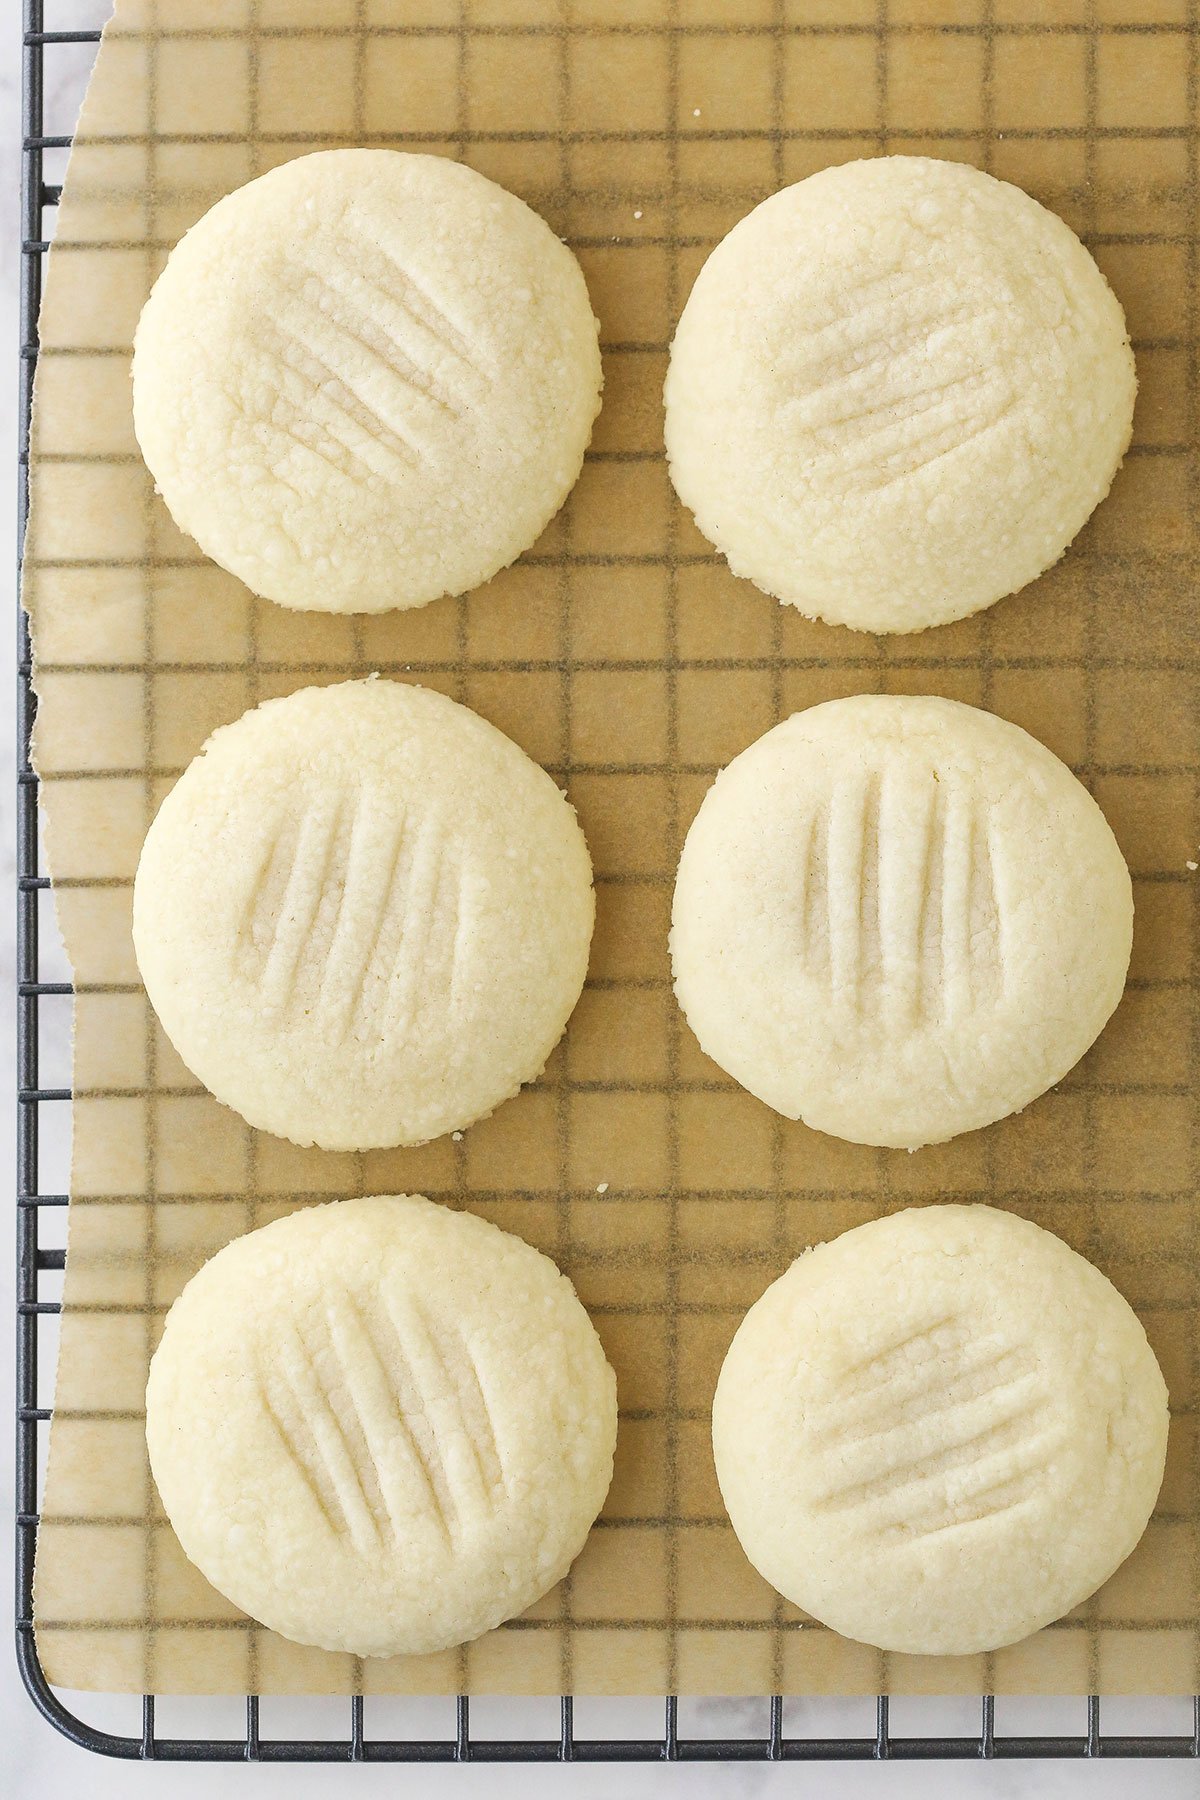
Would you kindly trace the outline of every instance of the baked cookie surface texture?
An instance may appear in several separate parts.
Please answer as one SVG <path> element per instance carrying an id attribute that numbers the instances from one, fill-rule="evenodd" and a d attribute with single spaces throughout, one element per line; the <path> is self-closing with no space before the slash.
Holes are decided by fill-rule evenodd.
<path id="1" fill-rule="evenodd" d="M 1153 1509 L 1163 1475 L 1168 1426 L 1167 1389 L 1143 1328 L 1125 1300 L 1100 1272 L 1051 1234 L 1011 1214 L 977 1205 L 918 1208 L 861 1226 L 801 1256 L 746 1314 L 721 1369 L 713 1410 L 713 1441 L 719 1484 L 735 1530 L 752 1564 L 787 1598 L 842 1634 L 882 1648 L 917 1654 L 966 1654 L 1013 1643 L 1065 1614 L 1099 1587 L 1135 1547 Z"/>
<path id="2" fill-rule="evenodd" d="M 608 1492 L 616 1432 L 616 1380 L 573 1286 L 545 1256 L 484 1220 L 404 1196 L 350 1200 L 304 1209 L 235 1240 L 202 1267 L 173 1305 L 149 1372 L 146 1433 L 153 1473 L 168 1516 L 187 1555 L 217 1589 L 256 1620 L 300 1643 L 366 1656 L 433 1652 L 474 1638 L 531 1605 L 567 1572 Z"/>
<path id="3" fill-rule="evenodd" d="M 586 973 L 594 911 L 589 855 L 574 812 L 550 776 L 488 722 L 437 692 L 401 683 L 371 679 L 305 690 L 266 703 L 216 732 L 164 800 L 144 843 L 134 887 L 134 941 L 142 978 L 167 1035 L 191 1073 L 253 1125 L 300 1143 L 347 1151 L 423 1142 L 482 1117 L 540 1073 L 578 998 Z"/>
<path id="4" fill-rule="evenodd" d="M 911 1149 L 983 1126 L 1022 1108 L 1064 1076 L 1094 1041 L 1121 998 L 1132 944 L 1132 888 L 1122 854 L 1098 805 L 1061 761 L 1019 727 L 974 708 L 939 698 L 867 695 L 827 702 L 790 717 L 753 744 L 717 776 L 688 832 L 675 885 L 671 943 L 676 995 L 704 1052 L 777 1112 L 850 1141 Z"/>
<path id="5" fill-rule="evenodd" d="M 143 456 L 177 525 L 257 594 L 297 609 L 363 613 L 416 606 L 485 582 L 533 543 L 576 482 L 600 398 L 598 327 L 575 256 L 525 203 L 474 171 L 445 157 L 362 149 L 318 152 L 287 163 L 222 199 L 176 246 L 142 313 L 134 353 L 134 421 Z"/>
<path id="6" fill-rule="evenodd" d="M 1066 224 L 1019 189 L 957 162 L 885 156 L 828 169 L 771 196 L 737 225 L 706 261 L 679 320 L 666 381 L 666 442 L 673 483 L 703 532 L 739 574 L 811 617 L 874 632 L 908 632 L 961 618 L 1026 585 L 1056 561 L 1107 492 L 1130 439 L 1136 379 L 1124 314 L 1093 258 Z"/>

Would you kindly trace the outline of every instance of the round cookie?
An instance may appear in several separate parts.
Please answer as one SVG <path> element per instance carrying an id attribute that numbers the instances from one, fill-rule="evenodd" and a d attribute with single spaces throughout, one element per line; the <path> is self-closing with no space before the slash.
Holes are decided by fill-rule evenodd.
<path id="1" fill-rule="evenodd" d="M 1100 1272 L 1051 1234 L 1013 1215 L 976 1205 L 919 1208 L 863 1225 L 801 1256 L 750 1310 L 734 1338 L 719 1377 L 713 1409 L 713 1444 L 720 1487 L 736 1533 L 750 1561 L 784 1596 L 845 1636 L 906 1654 L 967 1654 L 1013 1643 L 1068 1612 L 1105 1581 L 1139 1542 L 1162 1482 L 1168 1427 L 1167 1392 L 1144 1330 L 1125 1300 Z"/>
<path id="2" fill-rule="evenodd" d="M 167 1035 L 191 1072 L 251 1124 L 302 1144 L 347 1151 L 422 1142 L 482 1117 L 540 1073 L 577 1000 L 585 978 L 594 913 L 589 856 L 575 814 L 551 778 L 496 728 L 436 691 L 372 678 L 273 699 L 215 733 L 166 798 L 146 837 L 135 881 L 132 930 L 142 979 Z"/>
<path id="3" fill-rule="evenodd" d="M 158 1491 L 185 1553 L 218 1590 L 257 1621 L 299 1642 L 363 1656 L 430 1653 L 474 1638 L 529 1607 L 562 1577 L 581 1548 L 610 1485 L 616 1430 L 616 1379 L 571 1284 L 545 1255 L 477 1217 L 404 1196 L 351 1200 L 305 1209 L 235 1240 L 204 1265 L 173 1305 L 150 1367 L 146 1398 L 146 1437 Z"/>
<path id="4" fill-rule="evenodd" d="M 177 245 L 151 293 L 137 329 L 133 367 L 135 428 L 146 462 L 177 525 L 256 593 L 293 608 L 362 613 L 415 606 L 482 584 L 533 543 L 576 482 L 599 403 L 601 376 L 597 326 L 577 259 L 536 213 L 485 177 L 445 157 L 356 148 L 299 156 L 222 199 Z"/>
<path id="5" fill-rule="evenodd" d="M 733 570 L 809 616 L 874 632 L 909 632 L 967 616 L 1025 585 L 1056 561 L 1107 492 L 1131 437 L 1136 375 L 1122 308 L 1088 252 L 1064 222 L 1017 188 L 957 162 L 893 156 L 829 168 L 765 200 L 730 232 L 706 261 L 679 320 L 666 381 L 666 443 L 675 489 Z"/>
<path id="6" fill-rule="evenodd" d="M 1132 887 L 1122 855 L 1098 806 L 1064 764 L 1023 730 L 988 713 L 945 699 L 870 695 L 832 701 L 791 716 L 744 751 L 715 779 L 687 835 L 675 887 L 671 944 L 676 994 L 702 1049 L 744 1086 L 782 1114 L 849 1141 L 912 1149 L 989 1123 L 1020 1109 L 1066 1074 L 1095 1039 L 1121 998 L 1132 942 Z"/>

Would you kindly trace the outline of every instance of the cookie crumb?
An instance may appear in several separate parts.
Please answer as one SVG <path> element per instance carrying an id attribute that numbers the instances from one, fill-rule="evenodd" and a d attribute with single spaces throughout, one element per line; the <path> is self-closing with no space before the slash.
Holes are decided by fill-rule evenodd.
<path id="1" fill-rule="evenodd" d="M 597 1185 L 596 1194 L 603 1195 L 609 1190 L 609 1183 L 606 1181 Z"/>
<path id="2" fill-rule="evenodd" d="M 452 1141 L 457 1143 L 463 1141 L 464 1134 L 461 1130 L 457 1130 L 451 1133 Z"/>

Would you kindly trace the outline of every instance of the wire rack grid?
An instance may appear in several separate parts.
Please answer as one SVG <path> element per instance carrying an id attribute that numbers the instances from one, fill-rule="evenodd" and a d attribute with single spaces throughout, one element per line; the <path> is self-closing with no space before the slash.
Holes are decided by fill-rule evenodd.
<path id="1" fill-rule="evenodd" d="M 36 1707 L 62 1734 L 84 1749 L 121 1759 L 170 1761 L 535 1762 L 913 1760 L 927 1758 L 1200 1758 L 1200 1695 L 1194 1699 L 1191 1735 L 1119 1735 L 1102 1731 L 1100 1699 L 1088 1698 L 1081 1731 L 1064 1735 L 1016 1735 L 997 1732 L 994 1698 L 980 1696 L 977 1733 L 914 1735 L 893 1732 L 887 1696 L 877 1697 L 874 1733 L 835 1737 L 796 1736 L 786 1732 L 783 1696 L 764 1698 L 767 1733 L 726 1738 L 681 1734 L 678 1700 L 664 1696 L 661 1732 L 639 1737 L 584 1737 L 576 1734 L 573 1698 L 560 1696 L 557 1733 L 514 1739 L 473 1736 L 469 1699 L 458 1697 L 453 1736 L 389 1740 L 367 1734 L 363 1697 L 349 1699 L 346 1735 L 274 1738 L 261 1734 L 259 1697 L 246 1695 L 244 1732 L 218 1738 L 159 1735 L 153 1693 L 141 1696 L 140 1729 L 124 1735 L 100 1729 L 75 1715 L 49 1685 L 38 1658 L 33 1627 L 33 1578 L 39 1516 L 39 1450 L 51 1410 L 38 1405 L 38 1369 L 48 1352 L 47 1333 L 60 1309 L 42 1278 L 64 1269 L 64 1250 L 43 1246 L 43 1220 L 49 1210 L 67 1206 L 67 1194 L 41 1192 L 41 1107 L 70 1103 L 70 1090 L 40 1085 L 39 1012 L 43 998 L 70 996 L 70 984 L 42 979 L 38 896 L 51 885 L 40 866 L 37 778 L 29 756 L 36 701 L 31 682 L 31 649 L 26 618 L 18 611 L 17 767 L 18 1190 L 16 1211 L 17 1273 L 16 1643 L 21 1676 Z M 46 30 L 44 0 L 22 0 L 23 129 L 21 235 L 18 549 L 23 542 L 28 502 L 28 443 L 44 260 L 50 247 L 45 233 L 46 213 L 57 206 L 62 190 L 45 179 L 45 153 L 69 150 L 71 138 L 44 134 L 46 56 L 57 47 L 98 45 L 99 30 Z"/>

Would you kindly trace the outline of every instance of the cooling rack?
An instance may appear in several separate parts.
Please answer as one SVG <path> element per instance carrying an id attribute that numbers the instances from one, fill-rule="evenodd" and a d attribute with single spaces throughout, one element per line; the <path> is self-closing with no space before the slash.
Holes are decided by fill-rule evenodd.
<path id="1" fill-rule="evenodd" d="M 363 1697 L 348 1699 L 344 1736 L 264 1736 L 257 1696 L 245 1696 L 244 1730 L 223 1737 L 195 1738 L 159 1734 L 153 1693 L 129 1702 L 135 1727 L 126 1735 L 103 1730 L 78 1717 L 51 1688 L 39 1663 L 32 1622 L 34 1562 L 38 1529 L 40 1437 L 52 1414 L 38 1403 L 38 1364 L 49 1362 L 49 1335 L 61 1304 L 48 1295 L 65 1253 L 44 1244 L 46 1218 L 67 1204 L 66 1193 L 43 1193 L 40 1133 L 43 1107 L 69 1105 L 71 1090 L 41 1086 L 39 1038 L 42 999 L 70 997 L 71 984 L 43 979 L 39 896 L 51 885 L 39 866 L 38 784 L 29 756 L 36 701 L 31 685 L 31 650 L 25 617 L 18 613 L 17 790 L 17 1291 L 16 1644 L 23 1682 L 38 1709 L 66 1738 L 92 1752 L 132 1760 L 192 1761 L 451 1762 L 807 1761 L 1023 1758 L 1200 1758 L 1200 1695 L 1193 1702 L 1192 1735 L 1119 1735 L 1103 1731 L 1099 1698 L 1080 1701 L 1079 1731 L 1063 1735 L 1013 1735 L 997 1731 L 994 1698 L 979 1696 L 978 1730 L 949 1736 L 893 1732 L 887 1696 L 876 1699 L 874 1731 L 853 1737 L 794 1736 L 785 1729 L 784 1698 L 763 1696 L 764 1734 L 723 1737 L 693 1736 L 680 1729 L 679 1701 L 663 1696 L 661 1730 L 637 1738 L 577 1735 L 573 1697 L 559 1697 L 557 1731 L 515 1740 L 473 1734 L 470 1700 L 457 1699 L 454 1733 L 421 1739 L 389 1739 L 369 1734 Z M 27 506 L 27 453 L 48 211 L 58 205 L 61 189 L 45 179 L 46 153 L 68 151 L 71 138 L 44 134 L 46 62 L 58 47 L 99 44 L 97 30 L 46 30 L 44 0 L 24 0 L 22 21 L 23 133 L 20 266 L 19 545 L 23 541 Z"/>

